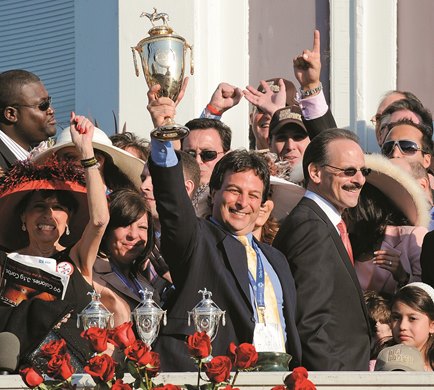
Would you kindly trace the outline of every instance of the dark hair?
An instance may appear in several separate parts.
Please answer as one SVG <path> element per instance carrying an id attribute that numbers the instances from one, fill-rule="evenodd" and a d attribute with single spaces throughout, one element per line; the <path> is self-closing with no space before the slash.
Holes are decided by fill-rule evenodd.
<path id="1" fill-rule="evenodd" d="M 121 149 L 126 150 L 130 148 L 136 150 L 139 156 L 143 161 L 147 161 L 149 154 L 149 142 L 143 138 L 141 138 L 130 132 L 124 132 L 126 133 L 116 134 L 109 137 L 113 144 L 113 145 Z"/>
<path id="2" fill-rule="evenodd" d="M 9 105 L 20 102 L 16 101 L 19 97 L 21 92 L 21 88 L 25 85 L 37 82 L 41 82 L 40 78 L 31 72 L 24 70 L 18 69 L 10 70 L 0 73 L 0 107 L 4 108 Z"/>
<path id="3" fill-rule="evenodd" d="M 406 305 L 417 311 L 427 315 L 430 321 L 434 321 L 434 303 L 432 299 L 428 293 L 421 288 L 416 286 L 407 285 L 402 288 L 398 290 L 392 299 L 391 306 L 393 306 L 397 302 L 401 302 Z M 425 359 L 429 361 L 432 369 L 434 366 L 434 337 L 429 337 L 427 342 L 427 346 L 426 350 Z"/>
<path id="4" fill-rule="evenodd" d="M 133 266 L 133 272 L 137 272 L 143 262 L 149 255 L 154 245 L 154 233 L 152 216 L 148 205 L 145 199 L 138 191 L 129 189 L 120 189 L 111 193 L 108 198 L 109 206 L 110 220 L 103 237 L 100 248 L 103 252 L 109 256 L 107 252 L 108 244 L 107 240 L 110 234 L 116 229 L 120 227 L 126 227 L 140 219 L 143 215 L 147 214 L 148 226 L 148 232 L 146 245 L 143 254 L 140 259 L 135 259 Z"/>
<path id="5" fill-rule="evenodd" d="M 261 155 L 253 151 L 248 151 L 244 149 L 240 149 L 227 153 L 222 159 L 218 161 L 213 170 L 209 183 L 210 193 L 221 188 L 224 180 L 224 177 L 227 171 L 235 173 L 251 170 L 253 170 L 257 176 L 261 179 L 264 185 L 262 196 L 262 203 L 266 202 L 270 186 L 270 175 L 267 162 Z"/>
<path id="6" fill-rule="evenodd" d="M 178 151 L 181 161 L 183 168 L 184 180 L 190 180 L 194 183 L 194 188 L 192 192 L 191 199 L 195 194 L 200 185 L 200 168 L 198 163 L 195 158 L 188 153 L 183 151 Z"/>
<path id="7" fill-rule="evenodd" d="M 374 290 L 364 292 L 364 299 L 367 309 L 370 328 L 372 334 L 376 334 L 376 323 L 387 324 L 392 330 L 392 321 L 390 301 Z M 371 345 L 371 359 L 375 359 L 380 351 L 386 347 L 394 345 L 393 337 L 388 337 L 386 338 L 380 339 Z"/>
<path id="8" fill-rule="evenodd" d="M 422 153 L 428 154 L 432 154 L 433 150 L 433 142 L 431 138 L 432 136 L 432 128 L 428 127 L 424 123 L 416 124 L 412 120 L 408 119 L 400 119 L 399 121 L 393 122 L 387 124 L 387 134 L 385 140 L 393 129 L 395 127 L 402 125 L 406 125 L 411 126 L 419 130 L 422 134 L 422 144 L 421 146 L 423 150 Z"/>
<path id="9" fill-rule="evenodd" d="M 136 190 L 134 183 L 130 179 L 119 167 L 115 165 L 111 156 L 104 152 L 100 150 L 95 148 L 95 155 L 102 154 L 104 157 L 103 175 L 106 186 L 112 191 L 115 191 L 121 189 L 129 189 Z"/>
<path id="10" fill-rule="evenodd" d="M 307 185 L 310 179 L 308 169 L 309 165 L 313 163 L 319 166 L 326 165 L 329 161 L 329 157 L 327 152 L 329 143 L 336 140 L 341 139 L 351 140 L 358 144 L 359 140 L 356 134 L 348 130 L 344 129 L 335 128 L 333 129 L 329 129 L 320 133 L 311 140 L 305 150 L 303 158 L 303 172 L 305 180 L 305 185 Z"/>
<path id="11" fill-rule="evenodd" d="M 222 148 L 225 153 L 230 150 L 231 146 L 231 129 L 220 120 L 205 118 L 197 118 L 187 122 L 185 125 L 191 131 L 209 129 L 215 129 L 218 133 L 220 137 L 222 145 Z"/>
<path id="12" fill-rule="evenodd" d="M 41 195 L 41 198 L 45 200 L 55 197 L 60 204 L 68 209 L 69 213 L 72 214 L 76 212 L 78 208 L 78 203 L 74 196 L 70 191 L 64 190 L 33 190 L 24 196 L 16 206 L 16 211 L 19 216 L 23 214 L 29 202 L 33 195 L 37 193 Z"/>
<path id="13" fill-rule="evenodd" d="M 0 73 L 0 108 L 4 108 L 11 105 L 20 103 L 21 88 L 25 85 L 32 83 L 41 82 L 40 78 L 34 74 L 28 71 L 19 69 L 13 69 L 15 70 L 10 70 Z M 0 121 L 4 121 L 5 119 L 3 112 L 1 109 Z"/>
<path id="14" fill-rule="evenodd" d="M 365 183 L 361 190 L 358 203 L 354 208 L 347 209 L 344 216 L 348 223 L 350 234 L 350 238 L 354 256 L 357 259 L 361 254 L 368 253 L 372 253 L 384 239 L 385 230 L 388 225 L 395 226 L 403 226 L 411 224 L 405 216 L 391 201 L 386 195 L 377 188 L 369 183 Z"/>
<path id="15" fill-rule="evenodd" d="M 404 110 L 408 110 L 414 113 L 419 116 L 423 125 L 427 126 L 430 130 L 430 138 L 432 137 L 433 131 L 433 119 L 430 110 L 423 106 L 421 102 L 417 97 L 410 93 L 414 97 L 407 97 L 407 95 L 405 99 L 398 100 L 388 105 L 381 115 L 380 119 L 380 123 L 386 116 L 398 111 Z"/>

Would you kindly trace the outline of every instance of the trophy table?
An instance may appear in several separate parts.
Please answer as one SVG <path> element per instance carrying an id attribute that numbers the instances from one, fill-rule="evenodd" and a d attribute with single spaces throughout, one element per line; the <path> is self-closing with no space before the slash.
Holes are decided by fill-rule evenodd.
<path id="1" fill-rule="evenodd" d="M 151 22 L 153 26 L 148 32 L 149 36 L 141 40 L 136 46 L 131 48 L 133 53 L 136 76 L 139 76 L 139 70 L 136 57 L 136 52 L 139 54 L 144 75 L 149 88 L 157 84 L 161 86 L 158 97 L 168 97 L 175 102 L 181 90 L 184 78 L 186 50 L 190 48 L 190 72 L 192 76 L 194 72 L 192 48 L 183 37 L 174 34 L 172 29 L 168 24 L 169 16 L 165 13 L 158 13 L 155 7 L 154 12 L 150 13 L 143 12 L 141 17 L 146 16 Z M 189 129 L 182 125 L 176 124 L 172 118 L 166 118 L 163 124 L 152 131 L 150 136 L 163 141 L 171 141 L 181 139 L 188 135 Z M 160 20 L 164 24 L 157 26 L 154 23 Z"/>

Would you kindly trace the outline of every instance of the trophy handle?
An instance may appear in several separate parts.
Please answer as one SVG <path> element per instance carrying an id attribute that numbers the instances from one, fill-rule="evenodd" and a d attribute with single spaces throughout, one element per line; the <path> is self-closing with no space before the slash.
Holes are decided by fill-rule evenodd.
<path id="1" fill-rule="evenodd" d="M 139 70 L 136 57 L 136 49 L 135 47 L 131 47 L 132 52 L 133 56 L 133 60 L 135 69 L 135 73 L 138 78 L 139 76 Z"/>
<path id="2" fill-rule="evenodd" d="M 194 58 L 193 45 L 189 45 L 186 41 L 185 44 L 186 49 L 190 49 L 190 74 L 193 75 L 194 75 Z"/>

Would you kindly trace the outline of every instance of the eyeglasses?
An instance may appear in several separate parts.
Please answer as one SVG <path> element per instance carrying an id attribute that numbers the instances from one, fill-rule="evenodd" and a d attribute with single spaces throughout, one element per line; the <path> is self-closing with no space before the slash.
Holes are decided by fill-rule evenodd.
<path id="1" fill-rule="evenodd" d="M 373 126 L 377 125 L 376 124 L 380 119 L 382 115 L 382 114 L 377 113 L 377 114 L 374 115 L 370 120 Z"/>
<path id="2" fill-rule="evenodd" d="M 48 110 L 52 103 L 52 98 L 50 95 L 48 98 L 43 100 L 41 103 L 32 105 L 19 104 L 15 104 L 11 106 L 14 107 L 30 107 L 32 108 L 37 107 L 40 111 L 44 111 L 43 112 Z"/>
<path id="3" fill-rule="evenodd" d="M 344 173 L 344 175 L 348 177 L 354 177 L 359 170 L 365 178 L 367 176 L 371 173 L 371 169 L 369 168 L 364 167 L 359 169 L 353 168 L 341 168 L 329 165 L 330 164 L 325 164 L 321 166 L 323 167 L 326 166 L 340 171 Z"/>
<path id="4" fill-rule="evenodd" d="M 418 146 L 416 142 L 408 140 L 390 140 L 392 141 L 387 141 L 383 144 L 381 148 L 382 154 L 388 157 L 392 154 L 397 145 L 402 154 L 408 156 L 413 155 L 417 153 L 417 151 L 421 151 L 422 153 L 426 153 L 422 148 Z"/>
<path id="5" fill-rule="evenodd" d="M 203 162 L 207 162 L 215 160 L 217 158 L 218 154 L 222 154 L 225 152 L 220 152 L 208 150 L 206 150 L 199 153 L 198 153 L 200 157 Z M 192 150 L 189 150 L 191 151 L 186 152 L 194 158 L 196 158 L 197 154 L 196 151 Z"/>

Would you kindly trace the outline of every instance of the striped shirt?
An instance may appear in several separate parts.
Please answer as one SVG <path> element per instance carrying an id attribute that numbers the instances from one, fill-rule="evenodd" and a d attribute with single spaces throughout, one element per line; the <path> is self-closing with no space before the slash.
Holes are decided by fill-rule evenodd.
<path id="1" fill-rule="evenodd" d="M 17 143 L 8 136 L 2 131 L 0 129 L 0 138 L 11 152 L 13 153 L 18 160 L 24 160 L 28 158 L 30 153 L 23 148 Z"/>

